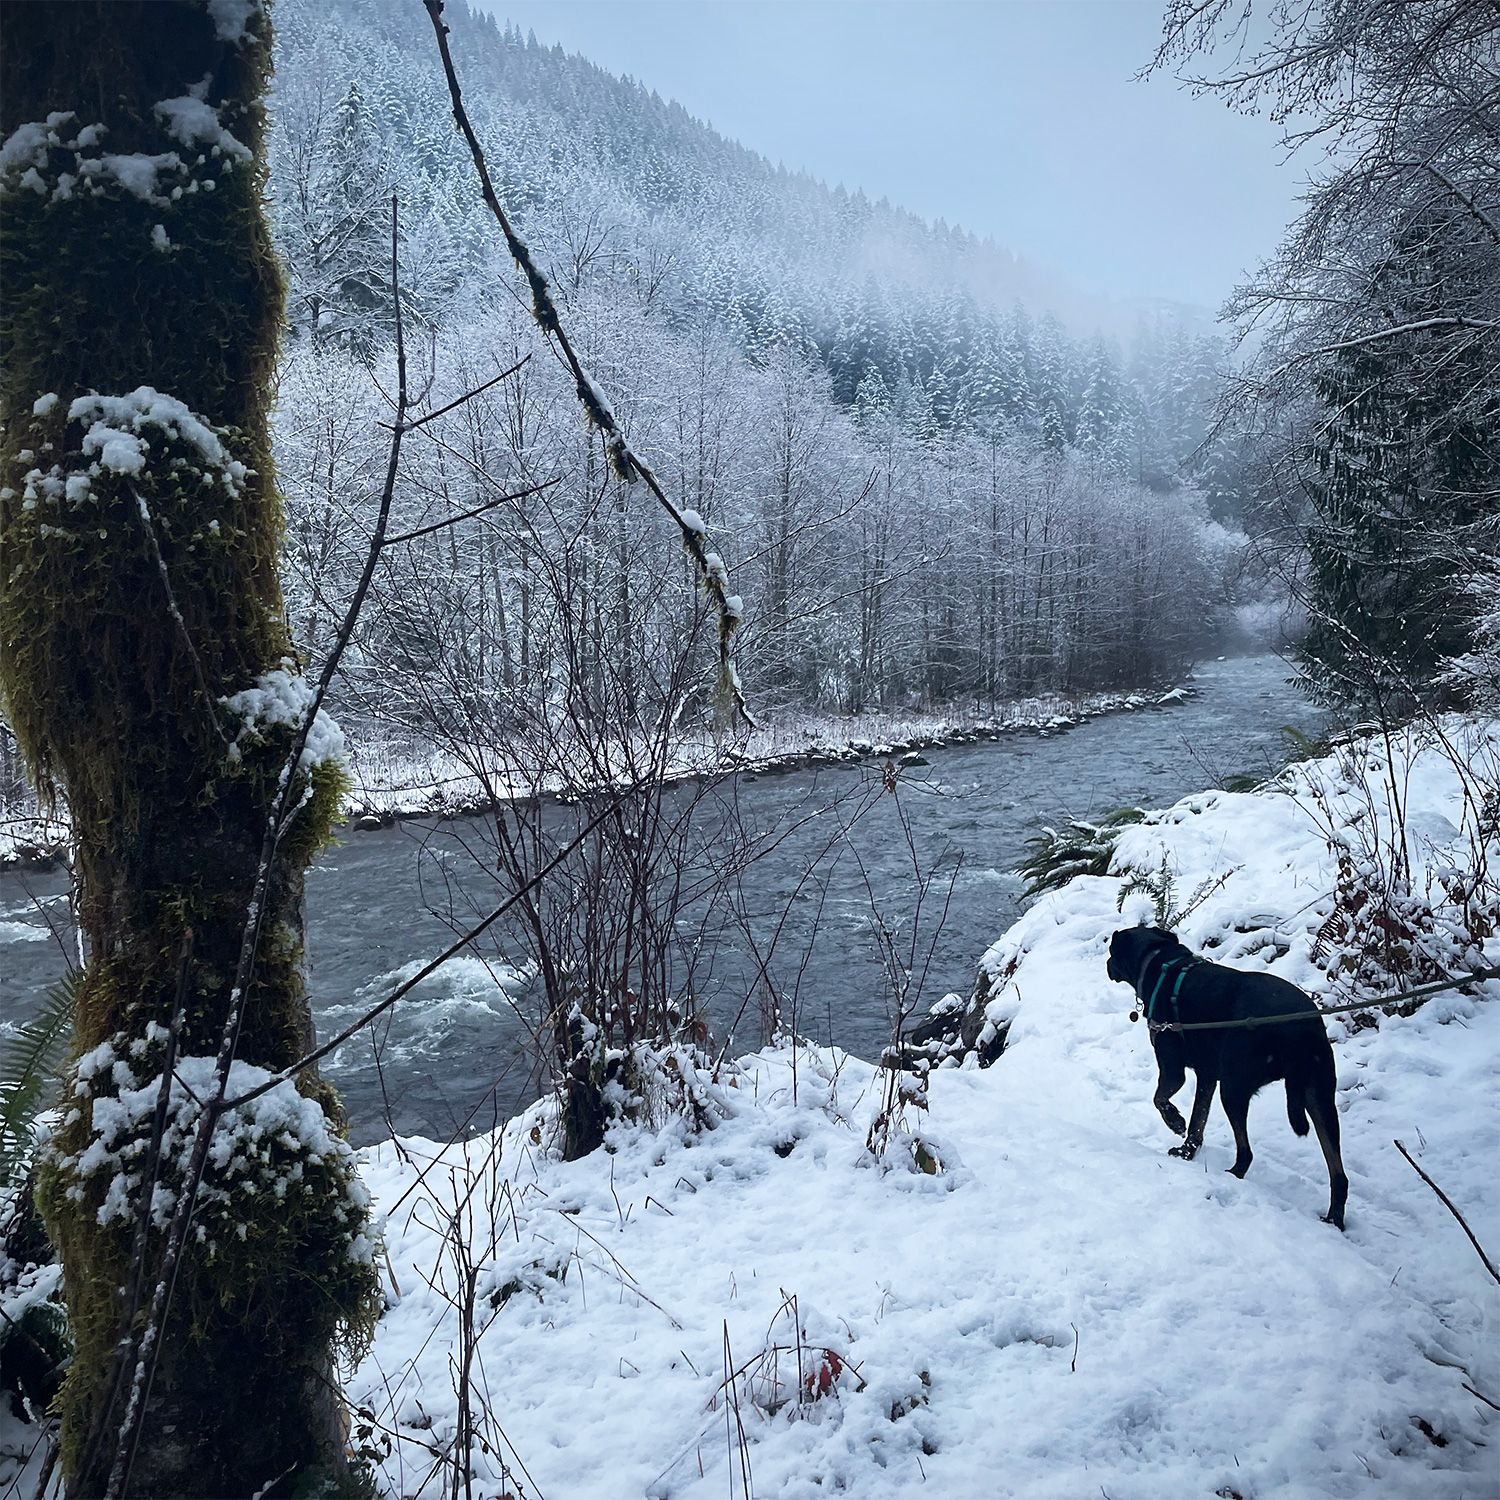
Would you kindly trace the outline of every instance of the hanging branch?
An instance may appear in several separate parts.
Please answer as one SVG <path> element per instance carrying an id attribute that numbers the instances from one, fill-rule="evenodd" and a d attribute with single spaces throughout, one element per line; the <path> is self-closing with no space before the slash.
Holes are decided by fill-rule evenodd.
<path id="1" fill-rule="evenodd" d="M 258 1085 L 231 1099 L 224 1099 L 219 1106 L 223 1111 L 237 1109 L 275 1088 L 332 1053 L 382 1014 L 434 972 L 474 942 L 515 904 L 569 859 L 602 824 L 613 816 L 636 789 L 632 786 L 617 791 L 606 805 L 572 840 L 508 897 L 446 949 L 340 1033 Z"/>
<path id="2" fill-rule="evenodd" d="M 441 20 L 445 0 L 422 0 L 433 24 L 450 94 L 454 120 L 467 143 L 480 180 L 482 196 L 497 221 L 512 257 L 529 284 L 534 319 L 571 373 L 589 425 L 601 432 L 613 471 L 626 485 L 642 481 L 679 528 L 682 544 L 693 564 L 698 582 L 718 612 L 719 665 L 717 699 L 722 708 L 732 707 L 751 728 L 758 727 L 748 710 L 731 656 L 731 639 L 744 618 L 741 597 L 730 593 L 727 569 L 720 555 L 707 548 L 706 526 L 696 511 L 680 509 L 662 488 L 650 468 L 631 447 L 601 390 L 587 371 L 563 327 L 546 278 L 511 225 L 492 184 L 482 148 L 467 115 L 448 43 L 449 27 Z"/>

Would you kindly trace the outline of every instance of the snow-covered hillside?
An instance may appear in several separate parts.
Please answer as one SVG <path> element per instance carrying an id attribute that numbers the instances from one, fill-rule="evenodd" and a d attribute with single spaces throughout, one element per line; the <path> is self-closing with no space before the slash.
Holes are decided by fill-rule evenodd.
<path id="1" fill-rule="evenodd" d="M 1500 985 L 1442 997 L 1374 1029 L 1333 1024 L 1350 1199 L 1347 1234 L 1319 1222 L 1327 1185 L 1316 1143 L 1292 1136 L 1275 1086 L 1250 1111 L 1256 1162 L 1244 1182 L 1227 1175 L 1232 1143 L 1217 1105 L 1200 1159 L 1183 1164 L 1150 1104 L 1155 1069 L 1145 1028 L 1129 1023 L 1130 993 L 1104 976 L 1110 931 L 1146 913 L 1113 876 L 1079 879 L 1039 902 L 985 957 L 995 1016 L 1011 1018 L 1008 1046 L 994 1066 L 938 1069 L 919 1131 L 948 1166 L 938 1177 L 877 1167 L 864 1149 L 879 1082 L 869 1065 L 812 1047 L 772 1049 L 687 1084 L 717 1127 L 694 1135 L 678 1120 L 616 1128 L 609 1150 L 569 1165 L 553 1160 L 545 1103 L 494 1136 L 446 1150 L 414 1139 L 369 1150 L 364 1171 L 386 1220 L 392 1305 L 349 1392 L 364 1408 L 354 1441 L 379 1455 L 391 1494 L 439 1494 L 450 1483 L 468 1288 L 477 1338 L 468 1357 L 476 1496 L 888 1496 L 1161 1497 L 1497 1496 L 1500 1292 L 1455 1220 L 1395 1149 L 1399 1137 L 1460 1208 L 1491 1254 L 1500 1244 L 1497 1178 Z M 1337 872 L 1320 819 L 1329 811 L 1353 849 L 1369 764 L 1347 754 L 1295 774 L 1280 790 L 1192 797 L 1122 837 L 1116 867 L 1171 870 L 1178 892 L 1235 869 L 1178 927 L 1190 945 L 1241 968 L 1265 968 L 1326 992 L 1315 962 Z M 1452 876 L 1465 840 L 1464 765 L 1429 745 L 1401 762 L 1409 835 L 1426 871 Z M 1477 767 L 1497 742 L 1477 730 L 1462 752 Z"/>

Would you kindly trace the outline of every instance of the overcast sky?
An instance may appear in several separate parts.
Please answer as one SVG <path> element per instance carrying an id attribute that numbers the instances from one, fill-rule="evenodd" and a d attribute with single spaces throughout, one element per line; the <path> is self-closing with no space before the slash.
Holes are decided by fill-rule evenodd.
<path id="1" fill-rule="evenodd" d="M 1132 75 L 1150 59 L 1161 30 L 1161 2 L 1068 0 L 732 0 L 483 0 L 494 13 L 674 99 L 722 133 L 785 165 L 991 237 L 1091 294 L 1161 296 L 1217 308 L 1244 270 L 1272 251 L 1294 208 L 1302 168 L 1282 163 L 1273 126 L 1182 91 L 1168 77 L 1137 84 Z"/>

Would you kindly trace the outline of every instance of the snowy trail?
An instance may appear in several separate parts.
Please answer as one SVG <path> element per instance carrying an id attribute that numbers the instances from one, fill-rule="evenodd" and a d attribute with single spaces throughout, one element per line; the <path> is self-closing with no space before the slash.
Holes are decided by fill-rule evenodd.
<path id="1" fill-rule="evenodd" d="M 499 1244 L 486 1261 L 479 1291 L 514 1286 L 481 1341 L 486 1403 L 529 1471 L 517 1493 L 549 1497 L 740 1496 L 740 1451 L 722 1395 L 726 1329 L 737 1367 L 770 1343 L 795 1344 L 783 1294 L 796 1294 L 809 1370 L 831 1350 L 847 1363 L 828 1395 L 797 1410 L 795 1373 L 779 1389 L 736 1384 L 755 1496 L 1107 1497 L 1111 1500 L 1367 1496 L 1478 1500 L 1500 1495 L 1500 1421 L 1464 1384 L 1500 1397 L 1500 1294 L 1457 1224 L 1391 1145 L 1399 1136 L 1461 1207 L 1492 1255 L 1499 1246 L 1500 1010 L 1492 1001 L 1444 995 L 1414 1015 L 1336 1040 L 1345 1161 L 1352 1182 L 1347 1235 L 1320 1222 L 1328 1185 L 1316 1142 L 1291 1135 L 1279 1084 L 1251 1106 L 1254 1165 L 1243 1183 L 1226 1174 L 1233 1145 L 1217 1103 L 1197 1162 L 1168 1158 L 1169 1135 L 1149 1103 L 1155 1067 L 1145 1029 L 1128 1023 L 1129 993 L 1103 973 L 1120 882 L 1085 878 L 1036 904 L 985 959 L 989 966 L 1022 952 L 1010 1045 L 992 1069 L 935 1072 L 924 1131 L 956 1165 L 937 1179 L 859 1165 L 872 1099 L 869 1065 L 812 1047 L 793 1053 L 771 1050 L 743 1061 L 731 1087 L 715 1088 L 727 1116 L 713 1132 L 617 1130 L 614 1150 L 565 1166 L 531 1145 L 541 1106 L 504 1131 Z M 402 1292 L 352 1390 L 404 1436 L 383 1472 L 394 1494 L 415 1494 L 451 1431 L 456 1404 L 448 1364 L 457 1322 L 428 1282 L 442 1255 L 414 1195 L 393 1212 L 386 1234 Z M 1206 801 L 1138 837 L 1173 841 L 1190 876 L 1197 844 L 1247 868 L 1259 911 L 1297 912 L 1321 850 L 1287 798 Z M 367 1153 L 367 1180 L 387 1210 L 417 1175 L 388 1143 Z M 1249 899 L 1229 888 L 1194 917 L 1197 947 Z M 503 1493 L 499 1460 L 479 1455 L 480 1494 Z M 1283 974 L 1308 964 L 1296 940 L 1272 965 Z"/>

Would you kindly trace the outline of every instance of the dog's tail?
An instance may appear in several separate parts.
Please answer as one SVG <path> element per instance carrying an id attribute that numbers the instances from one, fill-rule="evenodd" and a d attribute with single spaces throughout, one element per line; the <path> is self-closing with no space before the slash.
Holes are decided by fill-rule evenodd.
<path id="1" fill-rule="evenodd" d="M 1309 1133 L 1309 1123 L 1305 1105 L 1305 1098 L 1309 1079 L 1298 1072 L 1288 1074 L 1285 1081 L 1289 1122 L 1295 1134 L 1301 1138 Z"/>

